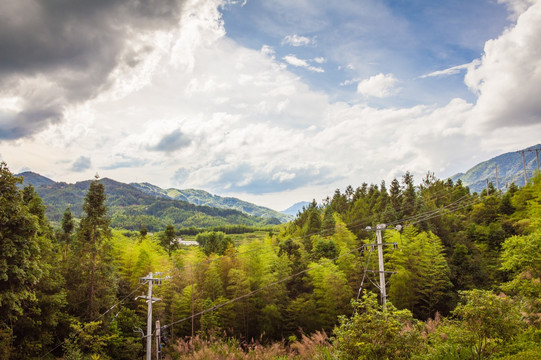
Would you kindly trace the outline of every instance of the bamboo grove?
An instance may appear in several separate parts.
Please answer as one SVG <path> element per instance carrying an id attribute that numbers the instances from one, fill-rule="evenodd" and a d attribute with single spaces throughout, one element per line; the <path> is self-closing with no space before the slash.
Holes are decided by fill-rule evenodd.
<path id="1" fill-rule="evenodd" d="M 180 246 L 176 238 L 183 231 L 170 226 L 155 234 L 110 227 L 110 215 L 104 204 L 104 187 L 97 178 L 89 187 L 81 219 L 74 218 L 68 208 L 57 227 L 47 221 L 44 204 L 31 186 L 20 189 L 21 180 L 13 176 L 4 162 L 0 167 L 0 350 L 1 359 L 140 359 L 144 348 L 139 330 L 146 327 L 146 303 L 134 299 L 147 290 L 138 280 L 150 272 L 162 272 L 169 278 L 155 289 L 154 317 L 163 324 L 163 344 L 167 358 L 234 359 L 313 359 L 475 359 L 488 358 L 531 359 L 540 358 L 541 330 L 541 175 L 522 188 L 511 185 L 505 193 L 491 186 L 480 194 L 473 194 L 459 182 L 437 179 L 430 173 L 416 186 L 410 173 L 392 182 L 345 188 L 319 203 L 314 200 L 292 222 L 260 231 L 258 236 L 225 234 L 219 231 L 199 232 L 195 238 L 200 246 Z M 386 230 L 385 241 L 398 243 L 385 253 L 385 267 L 394 271 L 388 282 L 388 304 L 384 309 L 378 300 L 374 274 L 370 270 L 377 270 L 377 258 L 365 245 L 375 241 L 366 227 L 381 223 L 404 226 L 402 231 Z"/>

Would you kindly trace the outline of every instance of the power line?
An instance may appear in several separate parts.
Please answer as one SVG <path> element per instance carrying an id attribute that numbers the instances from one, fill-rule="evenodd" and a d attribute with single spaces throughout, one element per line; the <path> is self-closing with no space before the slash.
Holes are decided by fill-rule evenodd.
<path id="1" fill-rule="evenodd" d="M 129 294 L 124 297 L 115 304 L 108 309 L 97 317 L 90 322 L 95 322 L 102 318 L 104 316 L 111 311 L 120 304 L 130 297 L 144 285 L 145 284 L 140 284 L 138 287 Z M 64 344 L 67 340 L 66 338 L 65 340 L 60 343 L 46 353 L 40 356 L 39 358 L 41 359 L 49 354 Z"/>
<path id="2" fill-rule="evenodd" d="M 314 266 L 303 270 L 271 283 L 230 300 L 199 312 L 190 316 L 178 320 L 166 325 L 162 326 L 163 331 L 164 330 L 173 325 L 189 320 L 193 318 L 204 314 L 208 312 L 214 311 L 222 307 L 245 298 L 253 295 L 261 291 L 272 286 L 282 283 L 300 275 L 324 265 L 324 263 L 320 263 Z M 342 257 L 352 253 L 361 249 L 365 245 L 354 249 L 340 255 L 332 259 L 327 259 L 330 261 L 334 261 Z"/>
<path id="3" fill-rule="evenodd" d="M 182 270 L 193 269 L 196 267 L 203 265 L 207 265 L 217 261 L 221 261 L 222 259 L 236 257 L 240 255 L 248 254 L 254 252 L 262 251 L 269 252 L 281 244 L 271 244 L 257 247 L 256 248 L 240 252 L 236 252 L 230 255 L 225 255 L 213 259 L 209 259 L 195 264 L 184 265 L 176 270 Z M 442 207 L 419 214 L 403 218 L 389 223 L 389 225 L 394 225 L 407 222 L 407 221 L 416 220 L 423 217 L 441 212 Z M 371 220 L 375 216 L 382 215 L 383 211 L 379 213 L 374 213 L 372 216 L 363 218 L 353 223 L 345 224 L 348 229 L 353 229 L 367 226 L 367 220 Z M 455 189 L 450 192 L 446 188 L 436 192 L 437 195 L 428 199 L 430 201 L 438 199 L 446 195 L 451 195 L 463 189 Z M 326 230 L 301 236 L 290 237 L 291 240 L 302 240 L 307 239 L 315 235 L 324 235 L 330 232 Z M 444 209 L 454 204 L 471 195 L 466 194 L 453 202 L 443 207 Z M 399 208 L 414 204 L 416 200 L 414 200 L 408 203 L 404 203 Z"/>

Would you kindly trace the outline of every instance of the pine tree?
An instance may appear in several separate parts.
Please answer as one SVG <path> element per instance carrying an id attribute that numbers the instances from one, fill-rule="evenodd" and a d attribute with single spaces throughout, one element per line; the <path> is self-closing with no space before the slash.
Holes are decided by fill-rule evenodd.
<path id="1" fill-rule="evenodd" d="M 61 222 L 61 226 L 63 233 L 63 240 L 67 243 L 65 244 L 69 245 L 69 241 L 72 233 L 75 228 L 75 224 L 74 223 L 73 218 L 70 207 L 68 207 L 65 211 Z"/>
<path id="2" fill-rule="evenodd" d="M 81 220 L 76 234 L 74 248 L 69 267 L 66 274 L 68 285 L 69 302 L 73 307 L 74 315 L 82 316 L 86 320 L 91 321 L 113 301 L 116 288 L 116 281 L 114 277 L 113 261 L 112 261 L 109 241 L 111 236 L 105 203 L 105 187 L 96 179 L 90 183 L 88 192 L 84 200 L 83 209 L 85 215 Z"/>
<path id="3" fill-rule="evenodd" d="M 179 244 L 175 241 L 176 239 L 176 230 L 174 226 L 172 225 L 167 225 L 165 230 L 163 234 L 162 234 L 160 238 L 160 242 L 163 247 L 163 248 L 167 250 L 169 256 L 171 256 L 171 252 L 179 248 Z"/>
<path id="4" fill-rule="evenodd" d="M 36 302 L 36 296 L 34 288 L 42 276 L 42 268 L 40 262 L 40 250 L 37 237 L 39 227 L 38 218 L 29 212 L 28 208 L 24 204 L 21 191 L 17 188 L 17 184 L 22 182 L 21 178 L 14 177 L 3 161 L 0 165 L 0 294 L 0 352 L 9 355 L 12 340 L 13 325 L 18 318 L 23 315 L 26 302 Z"/>

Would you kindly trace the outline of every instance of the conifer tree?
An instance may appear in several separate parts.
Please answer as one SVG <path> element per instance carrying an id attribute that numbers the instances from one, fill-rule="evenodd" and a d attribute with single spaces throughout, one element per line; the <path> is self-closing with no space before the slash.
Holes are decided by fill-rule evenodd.
<path id="1" fill-rule="evenodd" d="M 70 207 L 67 207 L 63 215 L 63 217 L 61 222 L 61 226 L 63 233 L 63 240 L 67 243 L 65 244 L 69 245 L 69 241 L 72 233 L 75 228 L 75 224 L 74 223 L 73 218 Z"/>
<path id="2" fill-rule="evenodd" d="M 9 355 L 12 344 L 13 326 L 19 316 L 23 316 L 25 302 L 35 302 L 36 298 L 34 287 L 42 276 L 42 269 L 40 263 L 40 250 L 37 238 L 38 228 L 38 218 L 31 214 L 23 202 L 22 192 L 17 188 L 17 184 L 23 181 L 13 175 L 3 161 L 0 165 L 0 296 L 0 352 Z"/>
<path id="3" fill-rule="evenodd" d="M 90 183 L 88 192 L 84 200 L 83 209 L 85 215 L 81 220 L 76 235 L 76 242 L 71 261 L 71 265 L 67 270 L 66 278 L 67 278 L 70 303 L 73 307 L 74 315 L 83 316 L 83 319 L 90 321 L 96 317 L 100 311 L 105 310 L 114 298 L 116 287 L 116 282 L 114 278 L 114 271 L 109 242 L 111 235 L 105 202 L 105 187 L 97 179 Z"/>

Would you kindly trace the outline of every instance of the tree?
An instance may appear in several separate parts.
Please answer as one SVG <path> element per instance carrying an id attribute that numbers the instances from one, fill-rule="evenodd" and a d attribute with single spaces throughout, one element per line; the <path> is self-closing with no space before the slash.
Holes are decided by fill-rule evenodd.
<path id="1" fill-rule="evenodd" d="M 475 358 L 480 359 L 488 358 L 492 354 L 497 351 L 498 346 L 504 341 L 507 341 L 516 336 L 521 325 L 521 315 L 518 307 L 510 298 L 496 295 L 489 291 L 483 290 L 473 290 L 461 292 L 462 302 L 455 309 L 453 313 L 460 321 L 459 325 L 463 330 L 458 339 L 451 339 L 451 341 L 457 341 L 470 348 Z"/>
<path id="2" fill-rule="evenodd" d="M 7 340 L 4 344 L 0 343 L 2 352 L 9 353 L 12 331 L 12 325 L 23 312 L 24 301 L 35 301 L 34 285 L 38 282 L 42 275 L 42 270 L 40 264 L 40 248 L 37 240 L 38 224 L 37 218 L 30 213 L 24 204 L 21 192 L 16 185 L 22 182 L 21 178 L 14 177 L 3 161 L 0 165 L 0 292 L 0 337 Z"/>
<path id="3" fill-rule="evenodd" d="M 389 298 L 399 308 L 405 308 L 410 310 L 418 317 L 425 319 L 434 315 L 437 310 L 444 311 L 447 298 L 451 285 L 449 277 L 450 271 L 444 256 L 444 249 L 439 238 L 432 233 L 423 232 L 418 234 L 413 228 L 409 228 L 401 235 L 397 233 L 392 235 L 393 240 L 400 243 L 400 251 L 395 251 L 392 255 L 390 265 L 396 268 L 397 273 L 390 278 Z"/>
<path id="4" fill-rule="evenodd" d="M 61 278 L 53 269 L 57 267 L 57 257 L 53 242 L 53 232 L 45 216 L 45 209 L 40 198 L 31 186 L 25 187 L 21 192 L 16 185 L 22 183 L 22 179 L 13 176 L 3 161 L 0 165 L 0 336 L 0 358 L 24 359 L 38 356 L 45 346 L 49 345 L 54 341 L 53 334 L 59 322 L 60 310 L 64 304 L 63 283 Z M 17 348 L 16 352 L 10 351 Z"/>
<path id="5" fill-rule="evenodd" d="M 146 225 L 142 225 L 139 231 L 141 238 L 145 238 L 146 237 L 148 233 L 148 229 Z"/>
<path id="6" fill-rule="evenodd" d="M 90 321 L 94 319 L 98 313 L 108 308 L 113 300 L 116 289 L 112 256 L 110 245 L 111 232 L 109 228 L 109 221 L 105 204 L 105 189 L 103 184 L 96 179 L 90 183 L 89 189 L 83 204 L 83 210 L 85 215 L 81 220 L 77 230 L 75 248 L 65 275 L 68 283 L 69 302 L 75 315 L 84 315 L 84 319 Z"/>
<path id="7" fill-rule="evenodd" d="M 13 354 L 12 359 L 26 359 L 35 357 L 41 354 L 46 346 L 51 346 L 57 336 L 61 335 L 62 329 L 66 327 L 68 319 L 62 311 L 66 304 L 65 300 L 64 279 L 58 271 L 60 259 L 58 249 L 58 244 L 55 240 L 52 229 L 45 215 L 45 208 L 41 199 L 32 186 L 28 186 L 23 189 L 23 203 L 31 214 L 37 219 L 38 229 L 36 238 L 40 252 L 40 258 L 41 276 L 39 280 L 32 288 L 35 295 L 35 299 L 23 301 L 23 312 L 13 324 L 14 346 L 18 351 Z"/>
<path id="8" fill-rule="evenodd" d="M 397 310 L 389 301 L 384 308 L 378 304 L 377 295 L 373 293 L 363 294 L 362 300 L 351 302 L 356 309 L 352 319 L 342 315 L 339 319 L 340 325 L 333 330 L 335 335 L 334 344 L 337 352 L 338 358 L 347 360 L 360 359 L 380 360 L 389 359 L 411 359 L 413 352 L 421 353 L 425 345 L 421 333 L 419 324 L 408 310 Z"/>
<path id="9" fill-rule="evenodd" d="M 213 253 L 223 255 L 228 247 L 233 244 L 232 239 L 224 233 L 220 231 L 216 232 L 213 231 L 209 232 L 204 232 L 197 235 L 195 239 L 203 249 L 206 255 Z"/>
<path id="10" fill-rule="evenodd" d="M 70 250 L 70 244 L 73 230 L 75 229 L 75 226 L 73 218 L 70 207 L 67 207 L 64 213 L 62 218 L 61 225 L 62 232 L 57 235 L 60 241 L 61 240 L 64 245 L 62 251 L 65 260 L 66 253 Z"/>
<path id="11" fill-rule="evenodd" d="M 348 284 L 347 278 L 343 272 L 338 269 L 340 268 L 328 259 L 322 259 L 319 265 L 311 264 L 312 269 L 308 271 L 313 289 L 313 298 L 315 301 L 317 312 L 317 321 L 319 329 L 331 330 L 335 323 L 337 316 L 346 312 L 349 308 L 349 301 L 351 297 L 351 289 Z"/>
<path id="12" fill-rule="evenodd" d="M 160 240 L 162 247 L 167 250 L 169 256 L 171 256 L 171 252 L 179 248 L 179 244 L 176 240 L 176 230 L 174 226 L 172 225 L 167 225 L 167 226 L 163 234 L 161 235 Z"/>
<path id="13" fill-rule="evenodd" d="M 65 238 L 66 242 L 69 242 L 69 238 L 71 235 L 75 227 L 70 207 L 67 207 L 65 211 L 61 222 L 61 226 L 63 233 L 66 237 Z"/>
<path id="14" fill-rule="evenodd" d="M 403 213 L 407 216 L 411 216 L 415 212 L 416 206 L 416 196 L 414 184 L 413 180 L 413 176 L 407 171 L 403 176 L 402 181 L 405 189 L 403 193 L 402 208 Z"/>

